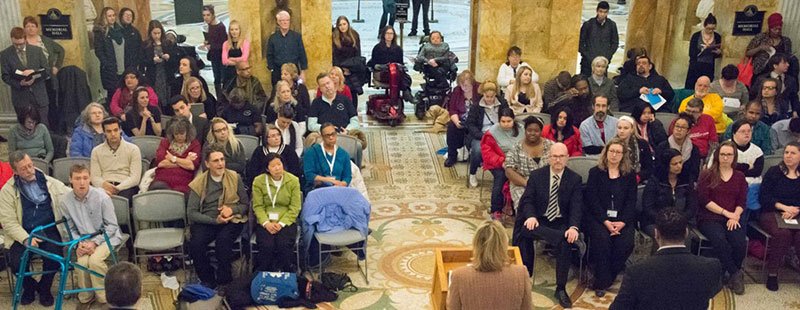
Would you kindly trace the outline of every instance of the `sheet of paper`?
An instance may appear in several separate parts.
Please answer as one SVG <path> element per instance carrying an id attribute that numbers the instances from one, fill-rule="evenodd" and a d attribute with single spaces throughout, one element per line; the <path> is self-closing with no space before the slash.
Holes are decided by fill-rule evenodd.
<path id="1" fill-rule="evenodd" d="M 798 225 L 798 220 L 796 219 L 784 219 L 784 221 L 786 224 L 797 225 Z"/>
<path id="2" fill-rule="evenodd" d="M 723 102 L 725 107 L 738 108 L 741 106 L 741 103 L 739 99 L 735 98 L 723 98 Z"/>
<path id="3" fill-rule="evenodd" d="M 650 103 L 654 110 L 657 110 L 666 103 L 666 101 L 663 97 L 659 95 L 649 94 L 641 94 L 640 99 L 646 102 Z"/>

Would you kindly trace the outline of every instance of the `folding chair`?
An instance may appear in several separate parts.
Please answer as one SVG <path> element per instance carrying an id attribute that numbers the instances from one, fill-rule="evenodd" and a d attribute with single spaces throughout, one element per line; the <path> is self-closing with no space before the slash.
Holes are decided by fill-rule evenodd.
<path id="1" fill-rule="evenodd" d="M 50 164 L 46 161 L 43 159 L 36 157 L 31 157 L 31 161 L 32 160 L 35 167 L 36 168 L 40 170 L 46 175 L 50 175 Z"/>
<path id="2" fill-rule="evenodd" d="M 129 200 L 124 197 L 115 195 L 111 197 L 111 199 L 114 206 L 114 210 L 117 220 L 119 226 L 122 227 L 123 225 L 127 227 L 129 231 L 133 230 L 130 219 L 130 207 Z M 119 245 L 115 246 L 113 250 L 118 253 L 123 245 L 127 246 L 129 251 L 132 251 L 132 245 L 127 243 L 131 236 L 130 234 L 122 233 L 122 239 Z"/>
<path id="3" fill-rule="evenodd" d="M 246 159 L 249 160 L 251 155 L 253 154 L 254 150 L 260 146 L 259 138 L 255 137 L 256 136 L 238 134 L 234 136 L 241 142 Z"/>
<path id="4" fill-rule="evenodd" d="M 166 129 L 173 118 L 173 116 L 166 115 L 162 114 L 161 117 L 161 122 L 162 128 Z"/>
<path id="5" fill-rule="evenodd" d="M 73 165 L 80 164 L 89 167 L 91 162 L 90 158 L 84 157 L 70 157 L 64 158 L 55 159 L 52 166 L 53 170 L 53 177 L 59 180 L 68 185 L 70 184 L 70 170 Z"/>
<path id="6" fill-rule="evenodd" d="M 764 164 L 763 169 L 761 174 L 762 178 L 770 168 L 781 163 L 783 160 L 783 152 L 782 150 L 779 154 L 777 153 L 770 155 L 768 155 L 764 156 Z"/>
<path id="7" fill-rule="evenodd" d="M 665 127 L 669 127 L 669 126 L 674 119 L 678 117 L 678 115 L 673 113 L 665 112 L 659 112 L 655 113 L 655 119 L 660 121 Z"/>
<path id="8" fill-rule="evenodd" d="M 766 271 L 767 257 L 769 253 L 769 242 L 772 237 L 769 233 L 762 229 L 758 223 L 754 221 L 749 221 L 748 225 L 752 230 L 756 232 L 764 238 L 765 242 L 764 251 L 764 255 L 763 259 L 759 259 L 762 261 L 761 272 L 765 278 L 769 275 Z M 761 216 L 768 216 L 772 214 L 766 213 Z"/>
<path id="9" fill-rule="evenodd" d="M 187 221 L 184 194 L 170 190 L 153 190 L 133 196 L 133 233 L 136 237 L 133 243 L 135 261 L 140 257 L 147 257 L 167 255 L 182 257 L 182 266 L 185 272 L 185 241 L 183 228 L 153 228 L 141 229 L 141 222 L 152 223 L 162 223 L 181 220 L 185 226 Z M 156 254 L 143 254 L 139 252 L 160 252 Z"/>
<path id="10" fill-rule="evenodd" d="M 301 217 L 304 225 L 317 228 L 312 236 L 304 236 L 303 240 L 307 249 L 314 237 L 319 244 L 318 261 L 318 270 L 320 279 L 324 268 L 322 258 L 323 254 L 329 253 L 342 252 L 348 249 L 355 251 L 364 251 L 364 268 L 362 269 L 357 257 L 356 266 L 368 285 L 368 262 L 367 251 L 368 227 L 349 228 L 345 230 L 329 232 L 318 230 L 318 222 L 319 215 L 312 214 L 310 210 L 317 210 L 321 208 L 342 208 L 344 213 L 353 212 L 361 212 L 356 207 L 370 204 L 356 189 L 347 187 L 326 187 L 314 190 L 309 193 L 304 203 Z M 366 220 L 369 221 L 369 208 L 366 212 Z M 361 246 L 355 246 L 360 242 Z"/>
<path id="11" fill-rule="evenodd" d="M 537 117 L 541 120 L 544 125 L 547 125 L 551 123 L 551 117 L 549 114 L 543 113 L 523 113 L 515 116 L 515 121 L 519 122 L 520 123 L 524 122 L 525 119 L 530 116 Z"/>
<path id="12" fill-rule="evenodd" d="M 144 175 L 149 168 L 151 163 L 151 161 L 147 159 L 143 158 L 142 158 L 141 162 L 142 162 L 141 176 L 145 176 Z"/>
<path id="13" fill-rule="evenodd" d="M 578 156 L 569 158 L 568 164 L 568 168 L 580 175 L 584 184 L 588 181 L 589 172 L 591 168 L 597 166 L 597 159 L 589 157 L 582 156 Z"/>
<path id="14" fill-rule="evenodd" d="M 158 148 L 163 138 L 155 136 L 136 136 L 131 138 L 133 144 L 137 145 L 141 153 L 141 157 L 150 161 L 154 160 Z"/>
<path id="15" fill-rule="evenodd" d="M 709 250 L 713 247 L 706 245 L 704 247 L 704 243 L 709 243 L 709 240 L 702 233 L 699 229 L 695 227 L 690 227 L 691 233 L 691 238 L 698 241 L 698 248 L 696 253 L 695 254 L 700 257 L 702 249 L 703 250 Z"/>
<path id="16" fill-rule="evenodd" d="M 351 159 L 358 167 L 362 167 L 362 151 L 363 153 L 361 142 L 357 138 L 347 135 L 338 135 L 336 144 L 343 149 L 348 153 Z"/>

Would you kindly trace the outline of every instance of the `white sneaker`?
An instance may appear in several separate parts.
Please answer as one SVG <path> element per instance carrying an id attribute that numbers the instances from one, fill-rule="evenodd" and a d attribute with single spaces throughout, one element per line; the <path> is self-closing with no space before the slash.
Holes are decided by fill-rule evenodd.
<path id="1" fill-rule="evenodd" d="M 474 188 L 478 186 L 478 180 L 475 174 L 470 174 L 469 177 L 469 186 L 472 188 Z"/>

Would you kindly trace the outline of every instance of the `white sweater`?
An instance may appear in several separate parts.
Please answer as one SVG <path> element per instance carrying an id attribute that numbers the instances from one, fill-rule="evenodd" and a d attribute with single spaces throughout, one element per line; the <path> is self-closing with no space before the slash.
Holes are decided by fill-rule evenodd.
<path id="1" fill-rule="evenodd" d="M 498 85 L 503 88 L 507 87 L 509 85 L 509 81 L 515 79 L 516 70 L 506 63 L 503 63 L 500 67 L 498 72 L 497 81 Z M 524 66 L 532 69 L 532 73 L 531 77 L 533 83 L 538 83 L 539 78 L 538 74 L 534 71 L 530 65 L 525 62 L 521 62 L 517 67 L 518 69 Z"/>

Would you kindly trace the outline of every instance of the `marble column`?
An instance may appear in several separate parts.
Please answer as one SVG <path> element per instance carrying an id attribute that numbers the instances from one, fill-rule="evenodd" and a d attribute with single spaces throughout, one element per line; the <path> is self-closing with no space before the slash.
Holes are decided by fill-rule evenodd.
<path id="1" fill-rule="evenodd" d="M 332 65 L 332 45 L 331 41 L 332 21 L 332 4 L 330 0 L 301 0 L 300 3 L 300 20 L 301 32 L 308 60 L 308 68 L 306 71 L 306 84 L 310 90 L 317 88 L 316 77 L 319 73 L 328 71 Z"/>
<path id="2" fill-rule="evenodd" d="M 473 65 L 478 80 L 495 79 L 499 65 L 506 61 L 506 50 L 513 45 L 519 46 L 523 52 L 523 60 L 529 63 L 540 76 L 540 84 L 564 70 L 574 71 L 577 59 L 582 5 L 583 0 L 545 1 L 476 0 L 477 4 L 472 6 L 473 17 L 479 21 L 473 30 L 479 32 L 471 46 L 476 50 L 470 61 Z"/>
<path id="3" fill-rule="evenodd" d="M 249 30 L 242 34 L 250 39 L 250 51 L 249 62 L 252 68 L 252 74 L 260 80 L 264 89 L 269 93 L 271 90 L 271 74 L 266 68 L 266 59 L 262 56 L 263 52 L 262 47 L 272 33 L 275 29 L 275 16 L 271 13 L 274 8 L 274 1 L 237 1 L 236 0 L 228 2 L 228 9 L 230 16 L 230 20 L 238 20 L 243 30 Z"/>

